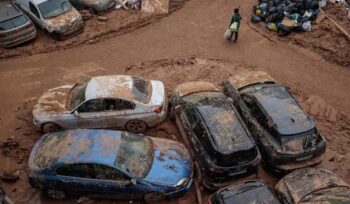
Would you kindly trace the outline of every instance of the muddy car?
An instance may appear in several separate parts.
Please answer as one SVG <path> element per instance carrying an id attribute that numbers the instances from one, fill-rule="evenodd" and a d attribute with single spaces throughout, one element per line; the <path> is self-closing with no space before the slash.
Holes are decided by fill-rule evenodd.
<path id="1" fill-rule="evenodd" d="M 344 181 L 336 175 L 329 170 L 314 168 L 305 168 L 303 169 L 297 170 L 289 174 L 284 177 L 277 183 L 276 188 L 276 193 L 283 203 L 287 204 L 310 203 L 319 203 L 342 204 L 346 204 L 350 203 L 350 186 Z"/>
<path id="2" fill-rule="evenodd" d="M 178 127 L 188 147 L 192 152 L 200 179 L 204 186 L 209 189 L 217 189 L 220 187 L 226 186 L 236 179 L 246 176 L 255 176 L 260 159 L 260 154 L 256 145 L 249 131 L 246 127 L 232 104 L 232 100 L 219 91 L 214 85 L 206 82 L 188 82 L 177 86 L 173 93 L 171 102 L 172 106 L 171 113 L 171 117 L 175 119 Z"/>
<path id="3" fill-rule="evenodd" d="M 167 102 L 164 85 L 161 81 L 151 80 L 129 76 L 121 75 L 113 75 L 109 76 L 105 76 L 93 77 L 79 84 L 62 86 L 50 90 L 40 97 L 33 110 L 33 120 L 38 129 L 45 133 L 63 129 L 94 128 L 107 128 L 126 129 L 129 131 L 139 133 L 145 131 L 149 127 L 154 126 L 160 123 L 166 118 L 167 112 Z"/>
<path id="4" fill-rule="evenodd" d="M 72 130 L 45 134 L 34 146 L 29 159 L 29 182 L 35 188 L 41 189 L 47 196 L 57 199 L 62 199 L 68 196 L 85 196 L 122 199 L 144 199 L 149 200 L 181 196 L 191 188 L 192 182 L 192 164 L 190 155 L 183 144 L 170 140 L 150 137 L 132 133 L 107 130 Z"/>
<path id="5" fill-rule="evenodd" d="M 68 0 L 14 0 L 14 3 L 20 7 L 26 14 L 32 18 L 32 19 L 38 26 L 58 40 L 64 39 L 66 37 L 83 31 L 83 27 L 84 23 L 82 18 L 78 11 L 74 8 Z"/>
<path id="6" fill-rule="evenodd" d="M 90 10 L 90 9 L 97 13 L 102 13 L 107 11 L 113 8 L 116 4 L 116 0 L 69 0 L 74 7 L 79 10 L 86 9 Z"/>
<path id="7" fill-rule="evenodd" d="M 37 36 L 37 32 L 35 27 L 29 18 L 25 15 L 17 8 L 8 2 L 0 2 L 0 46 L 2 47 L 9 48 L 29 41 L 33 39 Z"/>
<path id="8" fill-rule="evenodd" d="M 269 168 L 278 173 L 286 173 L 299 168 L 318 165 L 322 162 L 326 148 L 325 138 L 320 134 L 311 117 L 304 112 L 299 104 L 287 87 L 276 83 L 271 76 L 263 72 L 243 72 L 235 76 L 224 82 L 224 92 L 232 98 L 237 109 L 255 137 L 261 153 L 265 167 Z"/>
<path id="9" fill-rule="evenodd" d="M 259 180 L 249 180 L 244 182 L 229 186 L 219 190 L 210 196 L 208 200 L 208 204 L 281 204 L 277 197 L 272 190 L 261 181 Z"/>

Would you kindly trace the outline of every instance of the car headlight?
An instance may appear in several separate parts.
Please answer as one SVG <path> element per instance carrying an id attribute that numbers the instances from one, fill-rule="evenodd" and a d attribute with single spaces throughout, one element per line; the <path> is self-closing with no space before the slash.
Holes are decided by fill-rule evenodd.
<path id="1" fill-rule="evenodd" d="M 175 187 L 179 187 L 184 185 L 188 183 L 187 182 L 190 180 L 187 178 L 183 178 L 179 181 L 178 182 L 178 183 L 173 186 Z"/>

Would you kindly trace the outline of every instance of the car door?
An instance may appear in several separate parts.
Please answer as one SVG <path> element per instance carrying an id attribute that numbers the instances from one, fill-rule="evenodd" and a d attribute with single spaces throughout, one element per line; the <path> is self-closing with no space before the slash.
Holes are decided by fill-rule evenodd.
<path id="1" fill-rule="evenodd" d="M 103 114 L 106 119 L 105 123 L 105 127 L 112 127 L 120 129 L 123 129 L 129 120 L 137 118 L 137 117 L 134 112 L 135 108 L 135 104 L 129 101 L 122 99 L 104 99 L 104 110 Z"/>
<path id="2" fill-rule="evenodd" d="M 77 128 L 104 128 L 106 125 L 106 119 L 103 113 L 105 108 L 103 99 L 93 99 L 88 101 L 87 101 L 81 105 L 79 107 L 76 111 L 77 111 L 76 117 L 77 123 Z"/>

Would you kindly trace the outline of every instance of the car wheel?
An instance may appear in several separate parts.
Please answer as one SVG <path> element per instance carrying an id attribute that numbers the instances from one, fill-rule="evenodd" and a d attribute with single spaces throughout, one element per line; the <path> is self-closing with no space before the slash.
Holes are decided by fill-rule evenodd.
<path id="1" fill-rule="evenodd" d="M 66 193 L 64 191 L 49 189 L 46 190 L 46 195 L 51 198 L 58 199 L 62 199 L 66 198 Z"/>
<path id="2" fill-rule="evenodd" d="M 42 128 L 42 132 L 45 133 L 55 132 L 60 130 L 61 129 L 60 126 L 56 125 L 58 124 L 52 123 L 47 123 L 43 125 Z"/>
<path id="3" fill-rule="evenodd" d="M 149 193 L 145 195 L 144 198 L 145 202 L 148 203 L 154 203 L 163 199 L 165 197 L 159 193 Z"/>
<path id="4" fill-rule="evenodd" d="M 131 132 L 138 133 L 144 132 L 147 128 L 147 127 L 146 123 L 140 120 L 131 120 L 133 121 L 129 121 L 126 126 L 126 129 Z"/>

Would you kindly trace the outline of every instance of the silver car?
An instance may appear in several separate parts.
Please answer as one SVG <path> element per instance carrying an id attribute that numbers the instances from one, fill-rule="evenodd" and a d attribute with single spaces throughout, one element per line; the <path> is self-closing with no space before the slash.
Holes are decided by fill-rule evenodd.
<path id="1" fill-rule="evenodd" d="M 154 126 L 162 122 L 166 118 L 167 112 L 167 102 L 164 85 L 161 81 L 149 80 L 130 76 L 120 75 L 104 76 L 94 77 L 78 84 L 61 86 L 50 90 L 41 96 L 33 111 L 33 123 L 44 133 L 56 131 L 62 129 L 93 128 L 108 128 L 125 129 L 129 131 L 138 133 L 145 131 L 147 127 Z"/>

